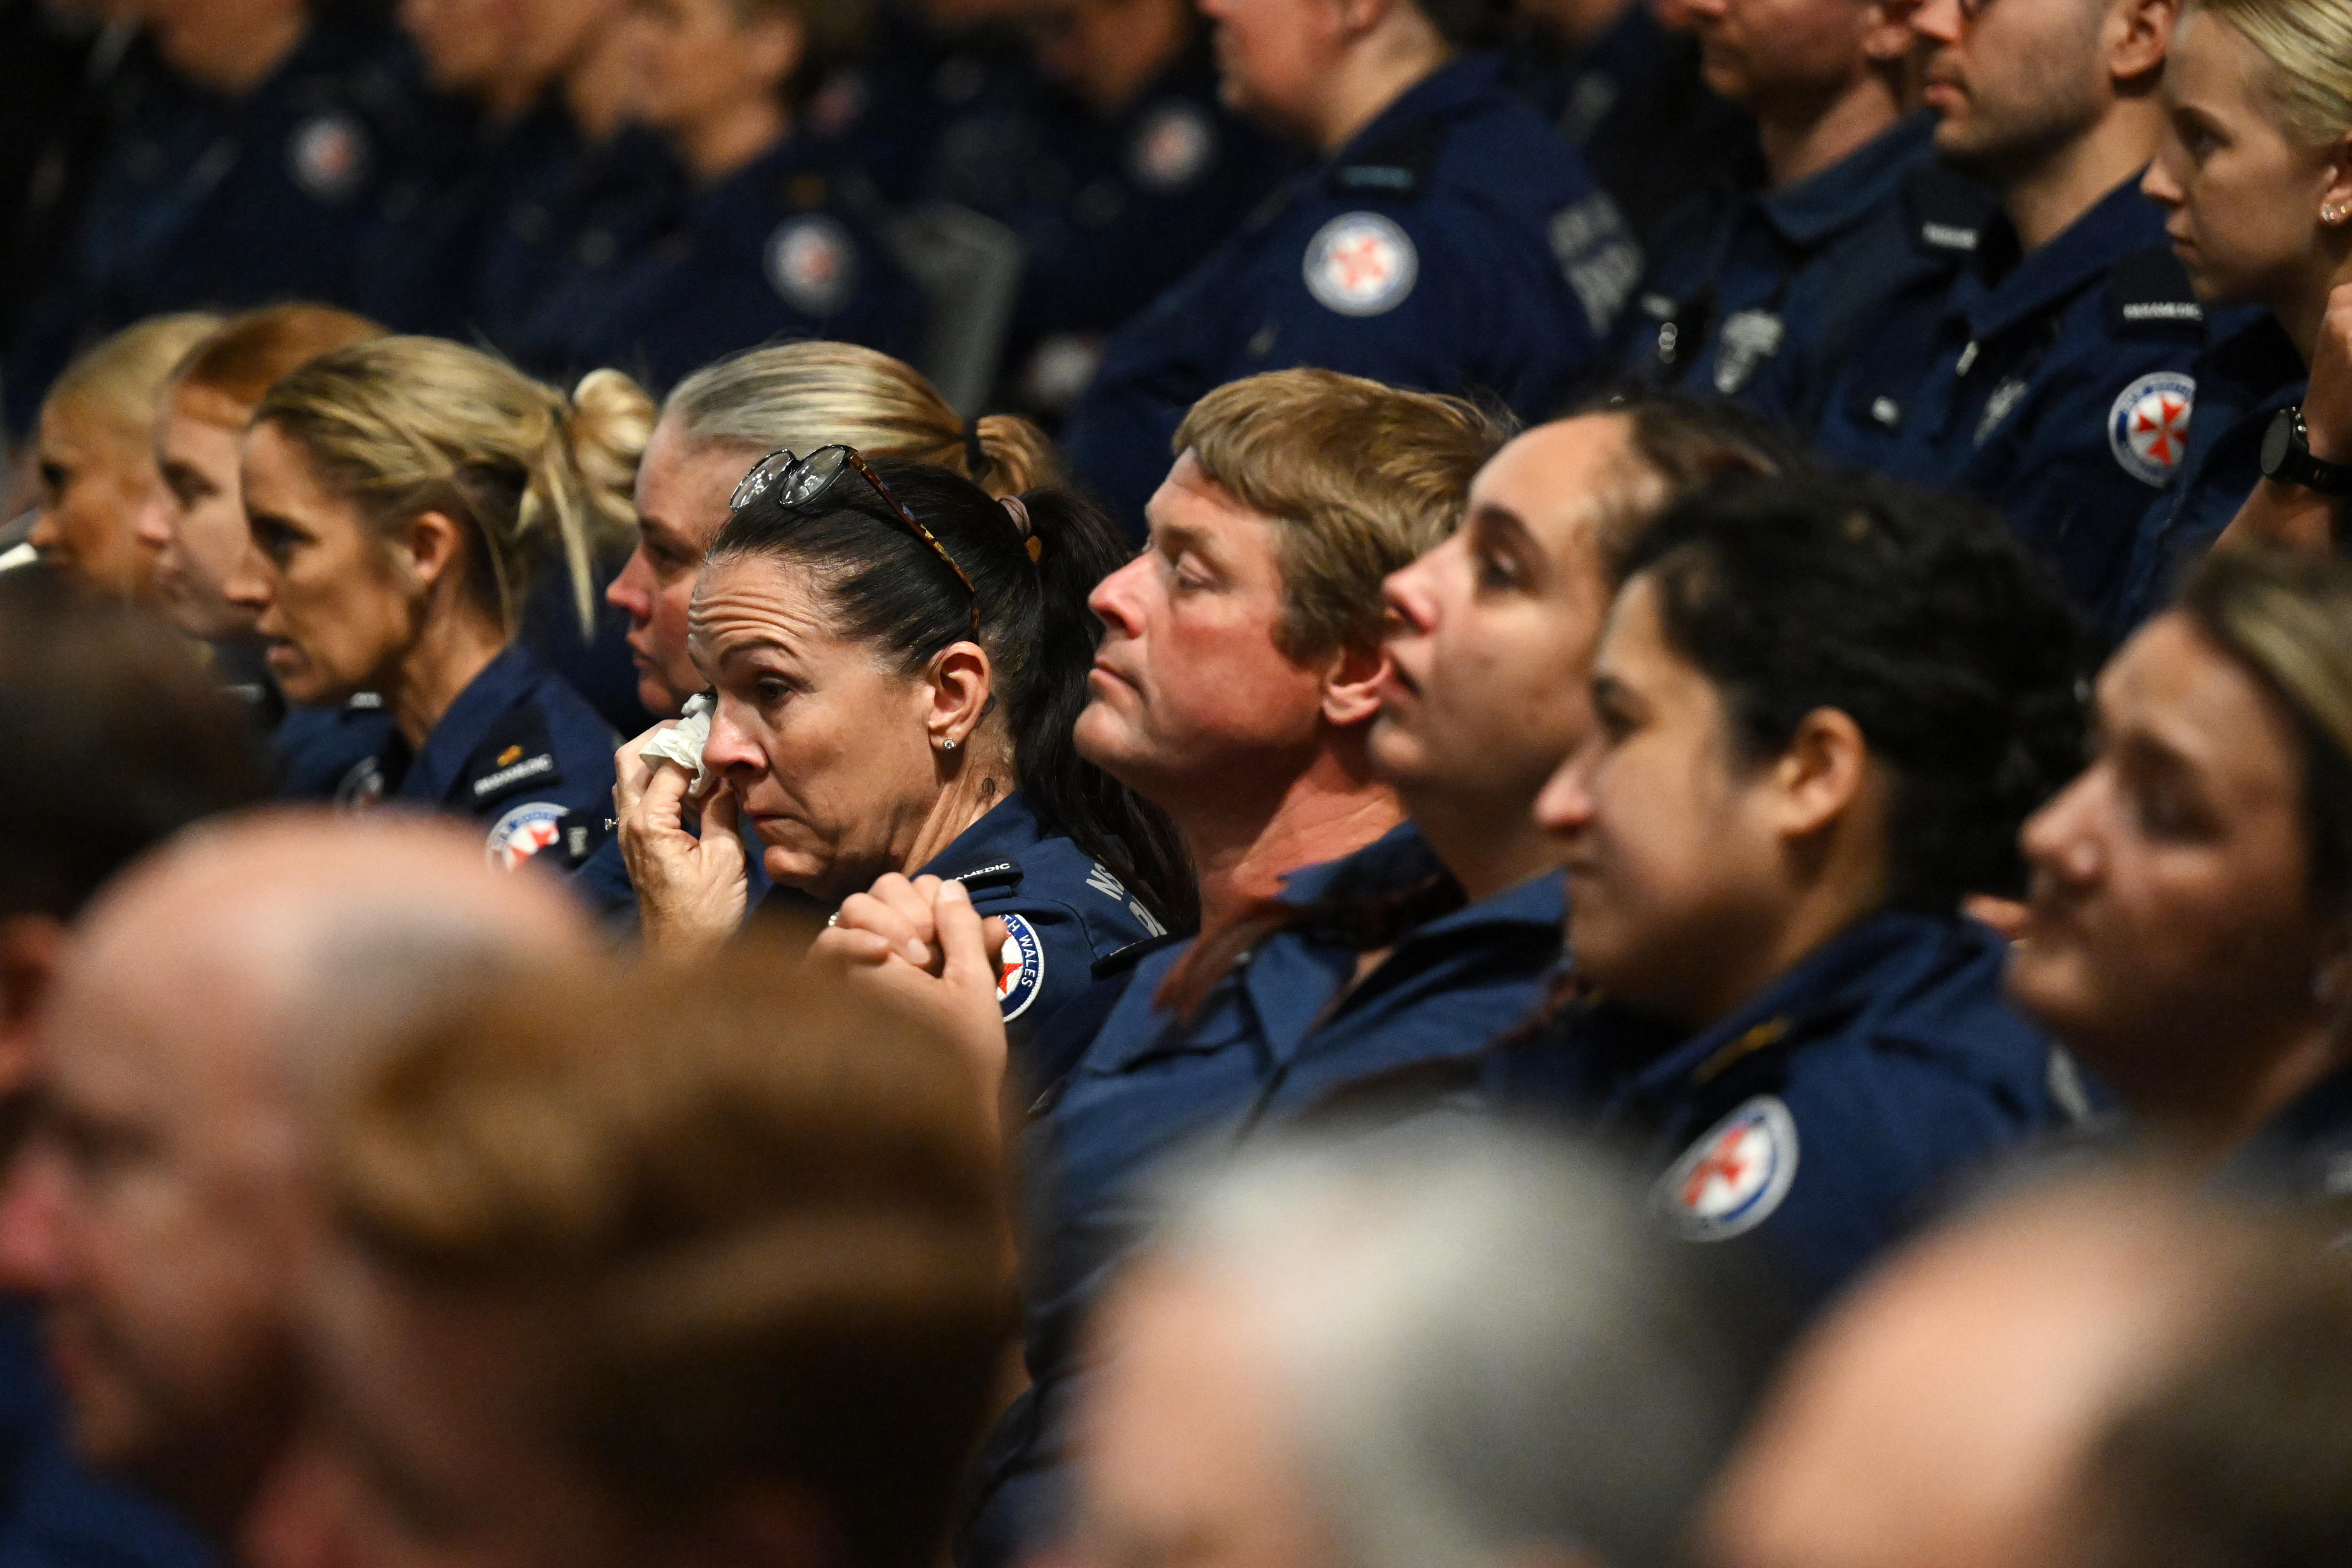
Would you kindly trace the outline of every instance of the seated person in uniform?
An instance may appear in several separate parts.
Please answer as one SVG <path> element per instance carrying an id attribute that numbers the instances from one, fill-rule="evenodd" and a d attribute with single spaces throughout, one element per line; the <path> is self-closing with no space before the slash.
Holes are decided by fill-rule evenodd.
<path id="1" fill-rule="evenodd" d="M 351 818 L 316 808 L 212 822 L 131 868 L 87 909 L 60 959 L 37 1037 L 37 1094 L 28 1138 L 0 1197 L 0 1279 L 37 1298 L 76 1450 L 86 1462 L 163 1498 L 228 1555 L 257 1546 L 257 1512 L 289 1456 L 302 1409 L 294 1340 L 299 1266 L 318 1202 L 321 1112 L 344 1082 L 428 1013 L 510 981 L 513 964 L 584 949 L 586 922 L 553 880 L 510 877 L 485 865 L 475 835 L 426 818 Z"/>
<path id="2" fill-rule="evenodd" d="M 1661 1568 L 1679 1561 L 1686 1515 L 1741 1426 L 1771 1345 L 1755 1295 L 1704 1255 L 1663 1241 L 1643 1222 L 1637 1188 L 1590 1152 L 1524 1137 L 1450 1128 L 1436 1139 L 1368 1141 L 1346 1134 L 1276 1143 L 1176 1193 L 1148 1253 L 1124 1274 L 1090 1333 L 1103 1372 L 1084 1404 L 1076 1465 L 1082 1501 L 1058 1559 L 1082 1568 L 1181 1561 L 1204 1568 L 1499 1568 L 1507 1563 L 1563 1563 L 1584 1568 Z"/>
<path id="3" fill-rule="evenodd" d="M 238 708 L 197 665 L 184 641 L 158 620 L 119 603 L 85 595 L 52 573 L 36 567 L 0 577 L 0 752 L 11 760 L 6 810 L 0 813 L 0 1165 L 15 1161 L 37 1090 L 37 1026 L 72 925 L 88 901 L 125 865 L 178 829 L 257 800 L 267 784 L 261 760 L 247 744 Z M 194 1541 L 143 1500 L 96 1480 L 71 1456 L 38 1342 L 37 1307 L 16 1281 L 0 1280 L 0 1561 L 32 1568 L 100 1562 L 133 1568 L 193 1568 L 210 1560 Z"/>
<path id="4" fill-rule="evenodd" d="M 292 304 L 267 307 L 235 317 L 191 348 L 174 369 L 160 400 L 152 441 L 163 484 L 138 520 L 139 541 L 154 553 L 156 597 L 180 628 L 204 644 L 221 683 L 251 705 L 271 736 L 280 769 L 279 792 L 289 797 L 325 797 L 354 764 L 377 752 L 388 737 L 388 722 L 373 692 L 333 710 L 288 707 L 266 667 L 254 609 L 229 602 L 224 589 L 254 546 L 242 503 L 240 443 L 253 407 L 274 383 L 324 352 L 383 334 L 380 326 L 331 307 Z"/>
<path id="5" fill-rule="evenodd" d="M 1491 396 L 1528 420 L 1548 417 L 1590 370 L 1640 270 L 1640 250 L 1572 148 L 1507 89 L 1498 56 L 1455 51 L 1476 42 L 1490 15 L 1479 0 L 1313 0 L 1273 6 L 1247 0 L 1207 0 L 1224 103 L 1310 146 L 1323 160 L 1259 207 L 1223 246 L 1110 339 L 1096 376 L 1075 410 L 1065 438 L 1073 473 L 1099 489 L 1139 541 L 1177 428 L 1196 401 L 1224 383 L 1288 366 L 1327 368 L 1405 388 Z"/>
<path id="6" fill-rule="evenodd" d="M 953 1054 L 756 952 L 732 970 L 677 976 L 566 969 L 419 1039 L 371 1080 L 344 1112 L 329 1166 L 329 1233 L 311 1269 L 308 1335 L 329 1470 L 351 1493 L 348 1560 L 367 1568 L 432 1560 L 533 1568 L 930 1568 L 938 1562 L 961 1468 L 997 1392 L 1014 1316 L 1001 1181 L 985 1107 Z"/>
<path id="7" fill-rule="evenodd" d="M 622 838 L 649 950 L 687 956 L 732 938 L 748 912 L 746 826 L 772 882 L 830 907 L 888 873 L 951 879 L 1002 925 L 993 1016 L 1021 1020 L 1024 1039 L 1052 1035 L 1059 1012 L 1093 987 L 1097 963 L 1192 919 L 1189 873 L 1166 818 L 1078 756 L 1072 737 L 1099 635 L 1086 595 L 1120 559 L 1115 531 L 1100 512 L 1066 492 L 1044 489 L 999 500 L 948 470 L 902 462 L 873 463 L 841 445 L 772 454 L 745 476 L 698 578 L 689 617 L 689 651 L 715 697 L 695 768 L 629 746 L 615 758 Z M 1024 1068 L 1046 1079 L 1051 1067 L 1029 1058 Z M 699 837 L 684 825 L 698 810 Z"/>
<path id="8" fill-rule="evenodd" d="M 1545 997 L 1561 951 L 1558 850 L 1530 821 L 1537 791 L 1589 731 L 1592 715 L 1580 683 L 1559 675 L 1588 664 L 1610 590 L 1609 554 L 1670 496 L 1723 474 L 1772 471 L 1780 459 L 1749 422 L 1710 406 L 1664 403 L 1615 409 L 1543 426 L 1502 447 L 1471 480 L 1462 529 L 1386 579 L 1386 642 L 1370 608 L 1327 581 L 1298 595 L 1305 614 L 1339 612 L 1370 667 L 1361 766 L 1411 814 L 1411 820 L 1343 858 L 1289 872 L 1279 892 L 1230 908 L 1196 945 L 1145 957 L 1069 1077 L 1038 1109 L 1026 1136 L 1030 1174 L 1042 1201 L 1033 1233 L 1030 1363 L 1036 1415 L 1008 1418 L 1014 1451 L 990 1456 L 1009 1530 L 1036 1531 L 1031 1498 L 1049 1490 L 1074 1384 L 1071 1338 L 1079 1317 L 1140 1231 L 1139 1181 L 1175 1149 L 1231 1142 L 1297 1118 L 1339 1085 L 1439 1057 L 1458 1057 L 1528 1016 Z M 1267 434 L 1229 416 L 1220 393 L 1187 424 L 1200 467 L 1228 475 L 1265 516 L 1291 515 L 1252 467 L 1306 466 L 1310 437 L 1293 418 L 1281 429 L 1300 449 L 1252 458 L 1248 445 Z M 1129 767 L 1142 729 L 1116 692 L 1100 689 L 1079 734 Z M 1129 567 L 1097 595 L 1113 626 L 1142 618 L 1151 564 Z M 976 1026 L 986 1022 L 985 997 L 971 964 L 942 979 Z M 897 935 L 868 902 L 843 913 L 869 936 Z M 898 914 L 916 934 L 948 921 L 911 899 Z M 1347 539 L 1341 525 L 1318 541 L 1287 540 L 1294 560 Z M 917 971 L 892 959 L 876 980 L 917 984 Z M 1328 482 L 1310 471 L 1291 481 L 1310 495 Z M 979 957 L 976 929 L 964 914 L 966 953 Z M 1186 520 L 1164 508 L 1172 544 Z M 1116 642 L 1106 653 L 1117 674 L 1127 665 Z M 876 901 L 910 890 L 885 885 Z"/>
<path id="9" fill-rule="evenodd" d="M 512 868 L 548 851 L 551 864 L 575 868 L 608 833 L 612 733 L 594 710 L 516 638 L 534 564 L 561 552 L 583 624 L 591 606 L 588 564 L 599 541 L 626 529 L 628 485 L 652 409 L 643 393 L 617 372 L 595 372 L 569 397 L 474 350 L 440 339 L 397 337 L 361 342 L 316 359 L 274 385 L 257 406 L 242 448 L 242 493 L 255 547 L 225 592 L 256 615 L 269 670 L 290 703 L 336 707 L 362 690 L 378 693 L 394 729 L 384 749 L 350 770 L 336 794 L 347 805 L 389 798 L 488 824 L 487 853 Z"/>
<path id="10" fill-rule="evenodd" d="M 190 348 L 221 324 L 218 316 L 189 313 L 152 319 L 116 333 L 86 352 L 60 375 L 41 405 L 32 460 L 40 484 L 38 510 L 27 541 L 48 564 L 87 588 L 130 600 L 155 599 L 156 556 L 138 538 L 141 515 L 157 503 L 163 488 L 152 442 L 157 409 L 174 365 Z"/>
<path id="11" fill-rule="evenodd" d="M 638 539 L 604 597 L 629 618 L 627 640 L 642 706 L 657 718 L 675 719 L 689 698 L 709 689 L 688 650 L 688 618 L 694 583 L 710 542 L 729 517 L 729 500 L 743 477 L 764 455 L 780 447 L 806 452 L 839 441 L 877 461 L 897 459 L 945 468 L 997 498 L 1050 486 L 1055 478 L 1050 446 L 1036 426 L 1017 416 L 995 415 L 967 421 L 956 415 L 927 380 L 902 362 L 858 345 L 813 342 L 766 346 L 730 357 L 695 372 L 667 397 L 640 463 L 635 484 Z M 600 908 L 635 916 L 636 902 L 617 837 L 598 850 L 577 874 L 581 889 Z M 753 900 L 769 886 L 755 851 L 746 868 Z"/>
<path id="12" fill-rule="evenodd" d="M 993 78 L 986 99 L 941 139 L 926 194 L 996 217 L 1017 234 L 1024 250 L 1017 299 L 1005 333 L 1004 396 L 1045 419 L 1064 419 L 1093 374 L 1108 336 L 1209 256 L 1282 179 L 1306 162 L 1302 151 L 1220 103 L 1208 28 L 1188 0 L 1017 0 L 1011 7 L 1038 69 Z"/>
<path id="13" fill-rule="evenodd" d="M 2352 1147 L 2352 568 L 2252 552 L 2210 555 L 2174 606 L 2147 623 L 2115 657 L 2098 680 L 2093 761 L 2078 778 L 2028 823 L 2021 842 L 2034 876 L 2026 921 L 2008 973 L 2011 996 L 2095 1068 L 2148 1132 L 2172 1144 L 2175 1158 L 2314 1200 L 2344 1196 L 2335 1179 Z"/>
<path id="14" fill-rule="evenodd" d="M 2125 573 L 2137 519 L 2177 473 L 2197 393 L 2189 371 L 2204 340 L 2203 311 L 2166 241 L 2165 213 L 2137 190 L 2163 130 L 2160 86 L 2179 0 L 1919 0 L 1907 16 L 1923 50 L 1927 100 L 1939 116 L 1934 142 L 1947 161 L 1991 186 L 2002 210 L 1972 237 L 1956 278 L 1890 302 L 1821 409 L 1816 445 L 1832 459 L 1983 499 L 2058 565 L 2078 605 L 2100 606 Z"/>
<path id="15" fill-rule="evenodd" d="M 782 338 L 831 338 L 903 353 L 920 347 L 925 321 L 921 298 L 840 191 L 841 162 L 835 149 L 797 127 L 791 89 L 815 56 L 846 47 L 841 0 L 637 0 L 624 20 L 636 45 L 635 120 L 666 136 L 692 183 L 691 195 L 626 259 L 566 307 L 573 319 L 573 363 L 625 365 L 663 387 L 720 355 Z"/>
<path id="16" fill-rule="evenodd" d="M 1548 784 L 1536 812 L 1564 849 L 1576 994 L 1543 1026 L 1496 1044 L 1483 1072 L 1498 1107 L 1551 1110 L 1644 1152 L 1663 1223 L 1686 1239 L 1764 1252 L 1787 1271 L 1801 1300 L 1829 1297 L 1962 1170 L 2069 1120 L 2082 1096 L 2060 1053 L 2002 1001 L 2002 940 L 1958 913 L 1964 896 L 2018 891 L 2017 827 L 2080 757 L 2078 628 L 2055 579 L 1998 520 L 1971 507 L 1868 481 L 1762 481 L 1719 489 L 1678 503 L 1634 539 L 1591 672 L 1598 736 Z"/>
<path id="17" fill-rule="evenodd" d="M 1647 246 L 1648 262 L 1637 304 L 1623 321 L 1624 359 L 1632 374 L 1662 384 L 1728 395 L 1790 422 L 1802 421 L 1892 297 L 1948 279 L 1962 251 L 1918 243 L 1921 171 L 1933 167 L 1932 115 L 1906 117 L 1912 37 L 1898 17 L 1876 0 L 1705 0 L 1690 6 L 1706 85 L 1755 115 L 1765 174 L 1760 188 L 1719 180 L 1674 210 Z M 1958 227 L 1974 227 L 1972 207 Z M 1961 201 L 1990 199 L 1962 191 Z"/>
<path id="18" fill-rule="evenodd" d="M 2338 538 L 2334 517 L 2352 478 L 2352 405 L 2340 374 L 2352 360 L 2352 333 L 2328 323 L 2352 299 L 2352 12 L 2291 0 L 2192 0 L 2179 25 L 2165 81 L 2168 131 L 2141 188 L 2169 213 L 2174 247 L 2200 298 L 2209 304 L 2249 306 L 2198 362 L 2198 408 L 2176 484 L 2147 511 L 2109 629 L 2118 639 L 2160 608 L 2179 574 L 2243 509 L 2242 533 L 2293 542 Z M 2332 363 L 2306 405 L 2311 365 L 2323 354 Z"/>

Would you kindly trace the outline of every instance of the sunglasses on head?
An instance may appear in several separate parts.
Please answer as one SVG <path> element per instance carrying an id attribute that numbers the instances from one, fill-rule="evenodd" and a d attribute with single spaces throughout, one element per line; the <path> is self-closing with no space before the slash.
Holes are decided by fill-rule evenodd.
<path id="1" fill-rule="evenodd" d="M 971 595 L 971 630 L 975 641 L 981 634 L 977 588 L 935 535 L 892 494 L 881 479 L 853 447 L 837 444 L 819 447 L 803 458 L 785 447 L 771 452 L 749 471 L 730 497 L 730 511 L 739 511 L 773 490 L 777 503 L 789 510 L 809 510 L 824 499 L 845 472 L 854 471 L 866 480 L 902 522 L 948 565 Z"/>

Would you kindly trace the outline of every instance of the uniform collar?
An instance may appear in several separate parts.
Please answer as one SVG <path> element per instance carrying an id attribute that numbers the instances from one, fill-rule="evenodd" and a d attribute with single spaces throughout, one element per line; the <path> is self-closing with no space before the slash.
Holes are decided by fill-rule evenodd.
<path id="1" fill-rule="evenodd" d="M 1498 89 L 1504 63 L 1498 56 L 1482 52 L 1459 54 L 1402 94 L 1348 142 L 1329 161 L 1334 168 L 1381 162 L 1384 143 L 1399 139 L 1414 140 L 1414 133 L 1433 122 L 1457 118 Z"/>
<path id="2" fill-rule="evenodd" d="M 1755 1052 L 1818 1035 L 1833 1021 L 1886 1005 L 1908 990 L 1910 982 L 1939 964 L 1956 933 L 1971 931 L 1965 923 L 1912 911 L 1884 910 L 1862 919 L 1804 958 L 1754 999 L 1639 1068 L 1625 1088 L 1633 1094 L 1681 1092 L 1685 1084 L 1703 1088 L 1738 1060 Z"/>
<path id="3" fill-rule="evenodd" d="M 1854 226 L 1897 198 L 1909 174 L 1929 156 L 1937 116 L 1924 111 L 1901 121 L 1835 163 L 1790 185 L 1762 194 L 1759 206 L 1768 220 L 1785 238 L 1801 247 L 1812 247 L 1837 232 Z"/>
<path id="4" fill-rule="evenodd" d="M 2211 314 L 2212 338 L 2198 369 L 2200 386 L 2209 379 L 2228 381 L 2245 391 L 2245 404 L 2283 406 L 2301 400 L 2309 373 L 2292 340 L 2266 308 L 2249 307 Z"/>
<path id="5" fill-rule="evenodd" d="M 946 879 L 965 879 L 1008 866 L 1015 878 L 1020 873 L 1022 855 L 1034 847 L 1045 836 L 1042 825 L 1027 805 L 1023 792 L 1016 789 L 968 826 L 915 874 L 935 876 Z"/>
<path id="6" fill-rule="evenodd" d="M 2160 210 L 2138 191 L 2139 175 L 2135 174 L 1969 303 L 1963 313 L 1972 338 L 1982 341 L 2043 314 L 2063 300 L 2104 278 L 2120 257 L 2133 251 L 2163 247 L 2167 244 Z"/>
<path id="7" fill-rule="evenodd" d="M 402 797 L 442 801 L 456 785 L 469 758 L 485 742 L 499 717 L 537 685 L 546 673 L 540 662 L 519 640 L 509 644 L 469 682 L 430 731 L 396 793 Z"/>

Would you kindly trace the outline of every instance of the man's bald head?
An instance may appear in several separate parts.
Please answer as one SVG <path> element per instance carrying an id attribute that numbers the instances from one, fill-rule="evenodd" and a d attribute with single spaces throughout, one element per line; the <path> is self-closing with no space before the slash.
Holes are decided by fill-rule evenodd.
<path id="1" fill-rule="evenodd" d="M 589 931 L 557 882 L 488 868 L 475 837 L 424 818 L 275 812 L 226 820 L 186 836 L 128 872 L 89 908 L 60 967 L 39 1032 L 41 1118 L 0 1207 L 0 1268 L 10 1285 L 42 1296 L 78 1445 L 90 1461 L 142 1479 L 218 1532 L 232 1529 L 291 1426 L 294 1405 L 288 1294 L 310 1221 L 311 1155 L 320 1105 L 354 1069 L 436 1009 L 495 985 L 510 966 L 580 950 Z"/>
<path id="2" fill-rule="evenodd" d="M 2063 1559 L 2070 1493 L 2082 1457 L 2113 1413 L 2165 1374 L 2232 1300 L 2231 1284 L 2252 1244 L 2242 1225 L 2173 1187 L 2153 1180 L 2103 1178 L 2010 1203 L 1925 1240 L 1860 1289 L 1801 1348 L 1723 1477 L 1705 1520 L 1706 1559 L 1717 1568 L 2041 1568 Z"/>

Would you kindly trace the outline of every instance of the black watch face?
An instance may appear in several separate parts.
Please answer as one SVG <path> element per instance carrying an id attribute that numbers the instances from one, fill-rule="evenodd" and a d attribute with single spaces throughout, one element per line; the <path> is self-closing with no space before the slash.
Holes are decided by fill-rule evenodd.
<path id="1" fill-rule="evenodd" d="M 2266 427 L 2260 451 L 2260 470 L 2266 477 L 2277 477 L 2286 460 L 2293 442 L 2295 409 L 2281 409 Z"/>

